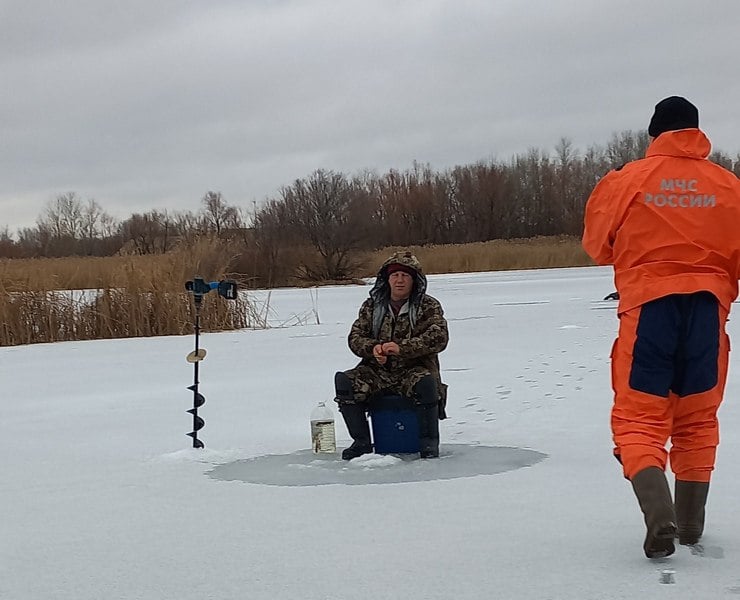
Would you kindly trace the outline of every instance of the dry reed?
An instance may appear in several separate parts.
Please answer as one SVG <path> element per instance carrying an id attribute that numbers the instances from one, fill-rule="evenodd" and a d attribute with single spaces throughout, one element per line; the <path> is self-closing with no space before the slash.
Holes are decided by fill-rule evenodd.
<path id="1" fill-rule="evenodd" d="M 183 334 L 192 332 L 194 317 L 192 298 L 184 289 L 184 282 L 197 275 L 210 279 L 221 279 L 226 272 L 231 258 L 228 249 L 216 241 L 205 240 L 148 262 L 144 270 L 140 257 L 121 257 L 107 262 L 108 270 L 98 271 L 100 261 L 92 259 L 97 264 L 88 270 L 99 287 L 88 289 L 92 281 L 75 280 L 72 276 L 68 281 L 79 281 L 81 289 L 69 291 L 61 287 L 57 269 L 64 261 L 56 258 L 51 263 L 51 269 L 37 268 L 36 263 L 21 277 L 0 278 L 0 346 L 56 341 Z M 204 297 L 200 323 L 205 332 L 264 326 L 264 321 L 254 310 L 243 293 L 234 301 L 227 301 L 212 293 Z M 79 269 L 81 258 L 69 262 Z M 66 275 L 73 273 L 71 268 Z"/>
<path id="2" fill-rule="evenodd" d="M 593 265 L 593 263 L 583 249 L 579 238 L 563 236 L 561 237 L 541 237 L 511 240 L 495 240 L 467 244 L 416 246 L 403 247 L 410 249 L 418 258 L 427 274 L 444 273 L 479 272 L 579 266 Z M 364 261 L 366 268 L 359 276 L 368 277 L 375 275 L 378 268 L 397 248 L 387 248 L 367 254 Z"/>
<path id="3" fill-rule="evenodd" d="M 240 263 L 231 246 L 218 240 L 205 238 L 164 255 L 94 258 L 20 259 L 0 261 L 0 346 L 54 341 L 184 334 L 192 332 L 194 317 L 192 299 L 184 290 L 184 282 L 198 275 L 209 281 L 231 276 L 230 270 Z M 428 273 L 452 273 L 592 265 L 580 244 L 579 238 L 557 237 L 436 246 L 410 246 Z M 227 301 L 212 293 L 204 297 L 201 322 L 204 332 L 266 326 L 266 311 L 258 311 L 242 293 L 237 301 Z M 351 281 L 374 276 L 379 266 L 396 248 L 386 248 L 375 252 L 357 253 L 356 262 L 360 266 Z M 274 285 L 307 284 L 289 275 L 288 265 L 282 264 L 287 274 Z M 238 280 L 242 288 L 247 277 Z"/>

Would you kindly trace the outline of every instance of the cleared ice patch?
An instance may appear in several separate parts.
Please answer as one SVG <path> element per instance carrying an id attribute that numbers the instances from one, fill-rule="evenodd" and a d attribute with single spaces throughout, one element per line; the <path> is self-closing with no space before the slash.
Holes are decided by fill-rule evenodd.
<path id="1" fill-rule="evenodd" d="M 385 484 L 452 479 L 496 474 L 531 466 L 547 458 L 546 454 L 531 449 L 459 444 L 443 444 L 440 448 L 440 458 L 421 460 L 417 454 L 401 455 L 365 455 L 349 461 L 343 461 L 339 453 L 322 455 L 306 450 L 280 455 L 267 455 L 231 461 L 217 466 L 206 473 L 212 478 L 224 481 L 237 481 L 276 486 L 352 485 Z"/>

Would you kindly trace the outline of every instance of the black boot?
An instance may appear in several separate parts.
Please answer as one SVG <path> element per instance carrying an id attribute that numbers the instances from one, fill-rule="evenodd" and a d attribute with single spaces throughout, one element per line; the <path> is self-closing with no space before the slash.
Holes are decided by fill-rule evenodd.
<path id="1" fill-rule="evenodd" d="M 416 409 L 419 425 L 420 456 L 422 459 L 439 457 L 439 411 L 436 386 L 435 382 L 431 375 L 426 375 L 414 387 L 415 398 L 418 403 Z"/>
<path id="2" fill-rule="evenodd" d="M 343 450 L 342 455 L 342 460 L 350 460 L 359 456 L 373 452 L 373 448 L 371 443 L 369 427 L 365 411 L 364 405 L 352 404 L 341 404 L 339 408 L 344 420 L 350 435 L 354 441 L 349 447 Z"/>
<path id="3" fill-rule="evenodd" d="M 348 431 L 353 440 L 352 444 L 342 452 L 342 460 L 350 460 L 359 456 L 373 452 L 370 436 L 370 432 L 364 405 L 355 403 L 351 379 L 343 372 L 336 372 L 335 377 L 336 400 Z"/>
<path id="4" fill-rule="evenodd" d="M 708 494 L 709 482 L 682 481 L 677 479 L 675 483 L 675 508 L 677 521 L 679 545 L 692 545 L 697 543 L 703 533 L 705 516 L 705 506 Z"/>
<path id="5" fill-rule="evenodd" d="M 437 403 L 429 405 L 419 405 L 416 407 L 419 423 L 420 435 L 419 439 L 420 443 L 420 456 L 422 459 L 439 457 L 439 416 Z"/>
<path id="6" fill-rule="evenodd" d="M 636 496 L 644 516 L 647 532 L 643 547 L 647 558 L 659 558 L 671 555 L 675 551 L 674 540 L 677 531 L 675 511 L 665 473 L 659 467 L 648 467 L 635 475 L 631 481 Z"/>

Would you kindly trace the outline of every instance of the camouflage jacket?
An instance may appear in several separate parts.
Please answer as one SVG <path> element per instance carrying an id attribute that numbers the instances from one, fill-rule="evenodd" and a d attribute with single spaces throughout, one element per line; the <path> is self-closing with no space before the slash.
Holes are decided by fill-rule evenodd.
<path id="1" fill-rule="evenodd" d="M 396 371 L 405 371 L 415 367 L 424 367 L 435 377 L 441 397 L 445 397 L 446 386 L 442 385 L 438 356 L 447 346 L 449 337 L 448 330 L 442 307 L 438 300 L 426 294 L 427 281 L 418 261 L 410 252 L 395 254 L 384 263 L 379 272 L 369 298 L 361 306 L 358 317 L 352 325 L 348 340 L 351 351 L 362 359 L 360 364 Z M 405 264 L 413 268 L 416 273 L 415 285 L 410 298 L 398 315 L 394 316 L 389 304 L 390 290 L 386 268 L 391 263 Z M 385 365 L 381 366 L 374 358 L 372 350 L 375 344 L 396 341 L 400 350 L 400 355 L 389 357 Z"/>

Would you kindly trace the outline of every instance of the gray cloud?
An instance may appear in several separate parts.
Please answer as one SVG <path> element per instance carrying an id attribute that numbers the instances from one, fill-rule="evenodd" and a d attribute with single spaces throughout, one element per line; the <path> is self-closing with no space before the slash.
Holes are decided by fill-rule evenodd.
<path id="1" fill-rule="evenodd" d="M 111 1 L 26 2 L 4 0 L 0 7 L 0 134 L 0 226 L 30 226 L 47 201 L 68 190 L 96 200 L 118 217 L 153 208 L 196 210 L 205 190 L 220 190 L 228 202 L 248 207 L 319 167 L 354 172 L 364 169 L 406 168 L 416 160 L 441 168 L 493 157 L 503 159 L 534 146 L 549 151 L 561 137 L 569 137 L 579 149 L 606 141 L 614 131 L 645 128 L 654 103 L 669 94 L 684 94 L 699 106 L 703 125 L 716 147 L 734 154 L 740 150 L 736 26 L 740 19 L 740 2 L 724 0 L 701 4 L 688 0 L 624 1 L 391 0 L 201 1 Z"/>

